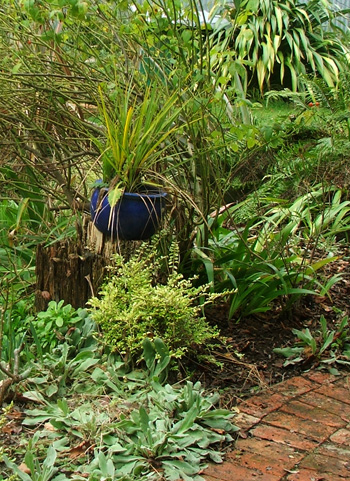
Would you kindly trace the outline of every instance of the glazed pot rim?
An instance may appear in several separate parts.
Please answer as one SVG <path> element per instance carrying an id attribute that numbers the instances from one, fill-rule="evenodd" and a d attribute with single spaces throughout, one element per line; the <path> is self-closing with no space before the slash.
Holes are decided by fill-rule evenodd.
<path id="1" fill-rule="evenodd" d="M 167 192 L 159 190 L 160 191 L 156 191 L 152 190 L 154 191 L 138 192 L 125 192 L 124 191 L 123 196 L 128 197 L 132 197 L 130 198 L 137 197 L 151 197 L 153 198 L 164 197 L 168 195 Z"/>
<path id="2" fill-rule="evenodd" d="M 122 197 L 135 198 L 140 197 L 144 197 L 161 198 L 165 197 L 169 194 L 161 188 L 159 188 L 149 184 L 144 184 L 144 190 L 134 191 L 136 192 L 131 192 L 127 191 L 123 192 Z M 97 189 L 103 191 L 108 192 L 109 188 L 105 186 L 103 186 L 99 187 L 98 184 L 95 188 L 95 190 Z M 101 182 L 102 184 L 102 179 Z"/>

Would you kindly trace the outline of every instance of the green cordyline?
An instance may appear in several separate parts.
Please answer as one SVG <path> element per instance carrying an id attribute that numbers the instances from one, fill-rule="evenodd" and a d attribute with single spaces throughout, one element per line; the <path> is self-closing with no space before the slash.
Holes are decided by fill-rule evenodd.
<path id="1" fill-rule="evenodd" d="M 180 128 L 177 122 L 181 108 L 176 106 L 178 98 L 178 91 L 162 102 L 159 101 L 159 94 L 156 88 L 149 86 L 145 91 L 141 100 L 130 83 L 129 87 L 116 86 L 115 99 L 111 104 L 107 104 L 106 96 L 101 87 L 99 87 L 101 111 L 106 131 L 105 145 L 102 145 L 102 155 L 104 174 L 104 181 L 109 182 L 114 179 L 121 191 L 133 191 L 139 187 L 155 167 L 171 142 L 168 138 Z"/>

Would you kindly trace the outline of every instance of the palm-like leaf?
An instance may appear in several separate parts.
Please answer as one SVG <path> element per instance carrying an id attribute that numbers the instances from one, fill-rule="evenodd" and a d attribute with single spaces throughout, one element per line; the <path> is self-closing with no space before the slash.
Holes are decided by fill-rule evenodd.
<path id="1" fill-rule="evenodd" d="M 138 97 L 134 95 L 132 88 L 125 90 L 118 90 L 116 98 L 112 104 L 108 104 L 100 87 L 100 105 L 106 129 L 106 141 L 102 148 L 103 153 L 104 171 L 109 178 L 104 180 L 109 181 L 113 176 L 125 189 L 130 190 L 141 184 L 142 178 L 153 169 L 170 143 L 169 137 L 180 128 L 177 122 L 181 109 L 176 106 L 177 98 L 176 92 L 159 106 L 156 89 L 148 87 L 141 102 Z"/>
<path id="2" fill-rule="evenodd" d="M 250 77 L 255 78 L 261 91 L 268 87 L 273 79 L 283 84 L 287 83 L 288 72 L 291 85 L 294 91 L 298 89 L 300 78 L 306 74 L 316 74 L 321 76 L 330 87 L 334 87 L 338 83 L 339 72 L 346 61 L 348 52 L 339 37 L 335 36 L 331 30 L 332 21 L 340 12 L 334 12 L 327 0 L 312 0 L 304 4 L 293 0 L 282 1 L 276 0 L 244 0 L 237 6 L 238 10 L 231 12 L 232 26 L 225 34 L 233 39 L 234 48 L 239 61 L 246 65 L 251 72 Z"/>

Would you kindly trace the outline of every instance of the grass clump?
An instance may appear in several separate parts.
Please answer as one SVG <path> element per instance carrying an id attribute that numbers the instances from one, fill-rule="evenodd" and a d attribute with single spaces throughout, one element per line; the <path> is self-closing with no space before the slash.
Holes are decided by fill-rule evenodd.
<path id="1" fill-rule="evenodd" d="M 145 337 L 155 338 L 160 337 L 168 345 L 171 356 L 181 358 L 185 353 L 218 337 L 218 330 L 208 324 L 202 311 L 204 305 L 212 301 L 214 296 L 208 293 L 208 285 L 197 287 L 193 285 L 193 279 L 186 279 L 178 273 L 176 265 L 173 261 L 168 275 L 161 281 L 161 265 L 162 259 L 156 259 L 156 254 L 151 249 L 146 252 L 140 251 L 129 260 L 125 262 L 119 254 L 114 257 L 113 271 L 109 278 L 102 287 L 99 298 L 95 297 L 89 301 L 92 308 L 92 316 L 95 321 L 102 329 L 104 339 L 113 351 L 117 351 L 127 359 L 139 356 L 142 351 L 142 344 Z"/>

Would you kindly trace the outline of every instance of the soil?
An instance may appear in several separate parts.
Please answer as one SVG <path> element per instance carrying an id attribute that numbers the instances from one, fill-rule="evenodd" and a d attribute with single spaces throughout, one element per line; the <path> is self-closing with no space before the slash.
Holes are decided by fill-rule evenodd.
<path id="1" fill-rule="evenodd" d="M 337 273 L 342 273 L 342 278 L 330 290 L 327 296 L 323 297 L 309 295 L 303 298 L 288 311 L 281 311 L 280 307 L 276 305 L 272 310 L 266 313 L 242 319 L 238 322 L 234 319 L 228 320 L 228 305 L 213 309 L 207 313 L 207 318 L 211 323 L 219 326 L 223 335 L 227 338 L 227 343 L 215 351 L 216 361 L 222 364 L 221 369 L 211 366 L 198 366 L 199 374 L 198 378 L 207 389 L 215 390 L 220 392 L 223 407 L 229 408 L 237 405 L 242 400 L 267 387 L 311 369 L 336 369 L 340 372 L 350 370 L 350 366 L 333 363 L 328 366 L 319 361 L 323 358 L 329 358 L 329 349 L 325 352 L 321 359 L 305 349 L 302 362 L 284 367 L 286 358 L 274 353 L 273 349 L 295 345 L 297 338 L 292 330 L 308 328 L 321 346 L 320 329 L 320 318 L 323 314 L 327 322 L 328 329 L 337 332 L 337 327 L 344 316 L 350 316 L 350 266 L 348 261 L 344 260 L 347 256 L 343 257 L 327 267 L 326 277 L 330 278 Z M 350 321 L 348 321 L 348 328 L 350 333 Z"/>

